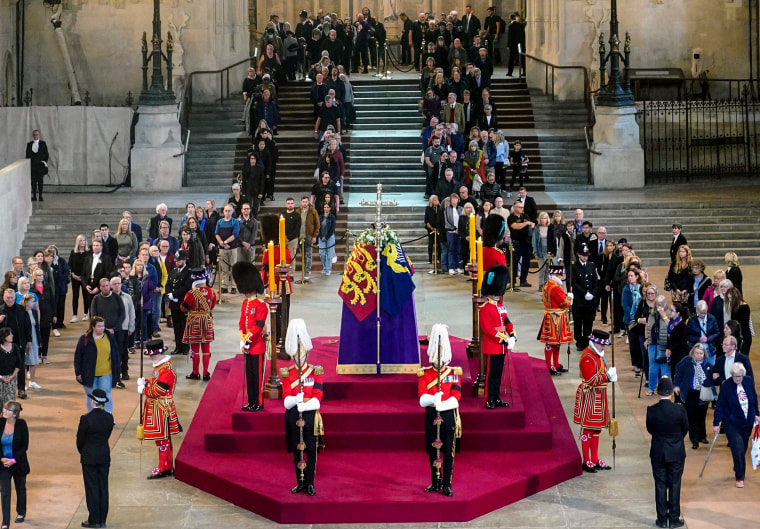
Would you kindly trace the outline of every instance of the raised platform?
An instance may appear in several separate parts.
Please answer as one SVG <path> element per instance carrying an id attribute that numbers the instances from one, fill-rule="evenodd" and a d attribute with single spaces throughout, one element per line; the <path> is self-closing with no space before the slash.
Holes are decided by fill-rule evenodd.
<path id="1" fill-rule="evenodd" d="M 423 432 L 424 414 L 418 404 L 416 375 L 336 375 L 337 344 L 335 338 L 316 338 L 309 362 L 325 367 L 323 413 L 326 449 L 318 458 L 316 483 L 317 497 L 289 493 L 296 480 L 292 455 L 285 452 L 283 407 L 280 401 L 267 401 L 263 413 L 241 413 L 243 378 L 243 356 L 218 363 L 176 458 L 176 478 L 279 523 L 381 523 L 467 521 L 581 474 L 579 453 L 545 364 L 522 353 L 512 354 L 512 396 L 505 376 L 505 394 L 501 397 L 513 404 L 508 409 L 486 410 L 482 400 L 470 397 L 472 381 L 478 370 L 474 361 L 466 359 L 466 340 L 452 338 L 453 364 L 463 366 L 463 396 L 460 407 L 463 425 L 461 452 L 456 455 L 452 498 L 423 492 L 430 479 Z"/>

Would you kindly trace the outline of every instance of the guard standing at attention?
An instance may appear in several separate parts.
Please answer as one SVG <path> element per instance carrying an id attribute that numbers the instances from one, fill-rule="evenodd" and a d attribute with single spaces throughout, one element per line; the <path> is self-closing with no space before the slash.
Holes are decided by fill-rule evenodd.
<path id="1" fill-rule="evenodd" d="M 159 455 L 158 465 L 146 479 L 158 479 L 174 475 L 173 458 L 173 450 L 171 436 L 179 434 L 182 430 L 177 415 L 173 399 L 176 383 L 176 373 L 170 356 L 164 354 L 167 349 L 161 339 L 154 339 L 147 342 L 145 355 L 150 356 L 153 361 L 153 377 L 149 380 L 142 378 L 138 379 L 138 394 L 142 393 L 146 398 L 143 413 L 143 439 L 148 440 L 154 440 L 158 447 Z"/>
<path id="2" fill-rule="evenodd" d="M 452 479 L 456 438 L 461 438 L 461 422 L 458 409 L 461 396 L 461 382 L 462 368 L 449 366 L 452 357 L 450 343 L 446 326 L 442 324 L 435 324 L 431 332 L 427 352 L 431 365 L 418 370 L 418 390 L 420 407 L 425 408 L 425 436 L 426 450 L 429 457 L 431 476 L 431 483 L 424 492 L 441 492 L 446 496 L 453 496 Z"/>
<path id="3" fill-rule="evenodd" d="M 201 379 L 199 368 L 200 360 L 199 356 L 203 356 L 203 381 L 210 381 L 210 374 L 208 370 L 210 359 L 210 344 L 214 339 L 213 319 L 211 313 L 217 302 L 217 297 L 215 291 L 208 287 L 206 281 L 206 268 L 195 268 L 191 270 L 193 283 L 191 291 L 186 294 L 181 304 L 181 310 L 188 313 L 188 316 L 182 341 L 188 343 L 191 349 L 192 371 L 186 378 L 197 380 Z"/>
<path id="4" fill-rule="evenodd" d="M 565 293 L 563 286 L 564 282 L 564 266 L 548 265 L 549 281 L 545 284 L 542 294 L 544 313 L 538 340 L 545 343 L 545 360 L 551 376 L 558 376 L 567 370 L 559 361 L 560 348 L 562 344 L 573 342 L 573 335 L 570 325 L 569 311 L 573 298 L 573 293 Z"/>
<path id="5" fill-rule="evenodd" d="M 308 353 L 313 347 L 303 319 L 294 319 L 289 324 L 285 342 L 285 348 L 288 355 L 292 357 L 294 363 L 289 367 L 282 367 L 280 371 L 284 400 L 286 429 L 286 444 L 288 452 L 293 452 L 297 484 L 290 492 L 294 493 L 304 492 L 313 497 L 316 493 L 314 486 L 319 437 L 324 435 L 322 419 L 319 411 L 323 394 L 323 366 L 307 364 Z"/>
<path id="6" fill-rule="evenodd" d="M 582 381 L 577 389 L 574 408 L 574 423 L 581 425 L 582 454 L 583 458 L 582 471 L 594 473 L 598 470 L 608 470 L 612 468 L 599 459 L 598 453 L 599 435 L 601 430 L 607 428 L 609 420 L 607 396 L 607 382 L 617 382 L 616 367 L 607 368 L 604 356 L 604 346 L 610 344 L 610 337 L 609 333 L 595 329 L 589 337 L 588 345 L 581 355 L 579 364 Z"/>
<path id="7" fill-rule="evenodd" d="M 502 265 L 493 265 L 484 274 L 481 290 L 482 295 L 489 299 L 480 305 L 479 320 L 481 339 L 482 354 L 486 356 L 486 377 L 485 404 L 488 409 L 494 409 L 498 407 L 508 407 L 510 403 L 500 400 L 500 388 L 506 354 L 513 349 L 516 341 L 516 335 L 506 309 L 500 301 L 506 289 L 508 272 L 506 267 Z"/>
<path id="8" fill-rule="evenodd" d="M 269 312 L 267 305 L 259 296 L 263 295 L 264 288 L 260 273 L 252 263 L 241 261 L 232 266 L 232 275 L 240 293 L 245 296 L 241 309 L 239 324 L 241 352 L 244 356 L 245 364 L 245 372 L 248 400 L 247 404 L 242 407 L 242 411 L 254 412 L 263 410 L 264 405 L 263 394 L 264 363 L 266 350 L 267 332 L 266 323 Z"/>
<path id="9" fill-rule="evenodd" d="M 166 290 L 173 323 L 173 327 L 175 342 L 175 348 L 170 354 L 187 354 L 189 346 L 183 342 L 183 338 L 186 324 L 186 313 L 181 310 L 181 304 L 187 294 L 192 288 L 193 281 L 190 269 L 187 265 L 188 256 L 186 251 L 179 249 L 175 254 L 175 268 L 171 271 L 167 280 Z"/>
<path id="10" fill-rule="evenodd" d="M 572 308 L 574 323 L 574 333 L 577 349 L 582 352 L 588 344 L 588 337 L 591 333 L 596 312 L 596 304 L 594 297 L 597 290 L 598 277 L 596 271 L 595 264 L 589 260 L 590 250 L 586 244 L 582 243 L 579 247 L 577 253 L 577 259 L 572 268 L 572 291 L 574 295 Z"/>

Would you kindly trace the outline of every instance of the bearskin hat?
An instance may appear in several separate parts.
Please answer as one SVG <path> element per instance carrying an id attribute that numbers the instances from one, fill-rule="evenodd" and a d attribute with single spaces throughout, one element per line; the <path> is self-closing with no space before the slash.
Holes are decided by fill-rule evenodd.
<path id="1" fill-rule="evenodd" d="M 485 272 L 481 288 L 481 294 L 484 296 L 501 296 L 504 294 L 508 280 L 508 268 L 502 265 L 493 265 Z"/>
<path id="2" fill-rule="evenodd" d="M 268 214 L 264 215 L 260 215 L 258 220 L 262 239 L 265 244 L 269 241 L 273 241 L 276 245 L 278 244 L 279 228 L 279 216 L 272 214 Z"/>
<path id="3" fill-rule="evenodd" d="M 261 275 L 256 266 L 249 262 L 243 261 L 235 263 L 232 267 L 232 276 L 235 284 L 240 292 L 247 296 L 254 294 L 261 294 L 265 291 Z"/>
<path id="4" fill-rule="evenodd" d="M 494 247 L 503 239 L 506 228 L 506 223 L 503 217 L 497 214 L 491 214 L 486 218 L 482 229 L 483 231 L 483 247 Z"/>

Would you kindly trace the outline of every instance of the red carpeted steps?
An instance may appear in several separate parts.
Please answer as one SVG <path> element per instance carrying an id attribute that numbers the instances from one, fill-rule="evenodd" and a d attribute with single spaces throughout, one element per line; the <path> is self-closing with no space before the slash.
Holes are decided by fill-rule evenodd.
<path id="1" fill-rule="evenodd" d="M 463 350 L 467 342 L 453 337 L 454 365 L 463 365 L 465 382 L 461 410 L 464 434 L 455 461 L 454 498 L 422 492 L 430 478 L 423 436 L 424 413 L 417 404 L 416 375 L 355 376 L 335 375 L 336 345 L 326 338 L 316 338 L 309 362 L 325 366 L 325 397 L 322 410 L 326 433 L 326 451 L 319 455 L 316 485 L 318 499 L 288 492 L 296 481 L 292 455 L 285 453 L 283 408 L 281 402 L 267 401 L 265 411 L 253 414 L 240 412 L 243 378 L 241 357 L 218 363 L 177 457 L 177 478 L 185 482 L 280 523 L 382 523 L 469 520 L 580 474 L 580 460 L 577 448 L 544 363 L 522 354 L 512 354 L 512 399 L 507 388 L 504 399 L 514 402 L 510 409 L 486 410 L 481 399 L 470 398 L 471 368 Z"/>

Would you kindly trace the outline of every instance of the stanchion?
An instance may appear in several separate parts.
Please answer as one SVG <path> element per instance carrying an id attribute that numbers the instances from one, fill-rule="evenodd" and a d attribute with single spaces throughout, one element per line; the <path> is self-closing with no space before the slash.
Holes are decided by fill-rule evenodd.
<path id="1" fill-rule="evenodd" d="M 222 258 L 219 253 L 217 260 L 217 276 L 218 282 L 217 286 L 218 288 L 217 303 L 220 304 L 227 302 L 222 298 L 222 285 L 223 281 L 222 264 Z"/>
<path id="2" fill-rule="evenodd" d="M 346 230 L 345 235 L 345 256 L 344 273 L 346 271 L 349 259 L 350 243 L 350 236 L 354 234 L 348 230 Z"/>
<path id="3" fill-rule="evenodd" d="M 514 258 L 513 254 L 514 250 L 512 240 L 509 243 L 509 257 L 510 265 L 509 270 L 510 276 L 510 287 L 507 291 L 511 293 L 515 292 L 520 290 L 516 288 L 514 284 L 517 278 L 517 274 L 513 267 L 514 267 Z"/>
<path id="4" fill-rule="evenodd" d="M 280 288 L 281 306 L 280 308 L 281 318 L 276 349 L 277 356 L 283 359 L 289 358 L 285 350 L 285 337 L 289 320 L 289 307 L 290 295 L 287 291 L 287 283 L 289 275 L 292 270 L 291 266 L 281 265 L 275 267 L 275 272 L 278 276 L 280 283 Z"/>
<path id="5" fill-rule="evenodd" d="M 433 269 L 431 272 L 432 275 L 437 275 L 439 274 L 437 266 L 438 260 L 438 254 L 437 249 L 438 245 L 437 230 L 433 230 L 433 236 L 434 240 L 433 249 Z"/>
<path id="6" fill-rule="evenodd" d="M 278 306 L 282 303 L 282 299 L 276 292 L 270 291 L 269 297 L 266 300 L 269 310 L 270 320 L 270 331 L 269 335 L 271 356 L 269 377 L 264 388 L 264 397 L 268 399 L 276 399 L 278 400 L 282 398 L 282 386 L 278 374 L 277 357 L 276 348 L 278 340 L 279 330 L 277 327 L 277 314 Z"/>
<path id="7" fill-rule="evenodd" d="M 300 240 L 301 250 L 300 252 L 301 256 L 301 279 L 294 282 L 297 284 L 304 284 L 311 283 L 310 279 L 306 279 L 305 268 L 305 261 L 306 239 L 304 238 Z M 313 250 L 310 246 L 309 251 Z"/>

